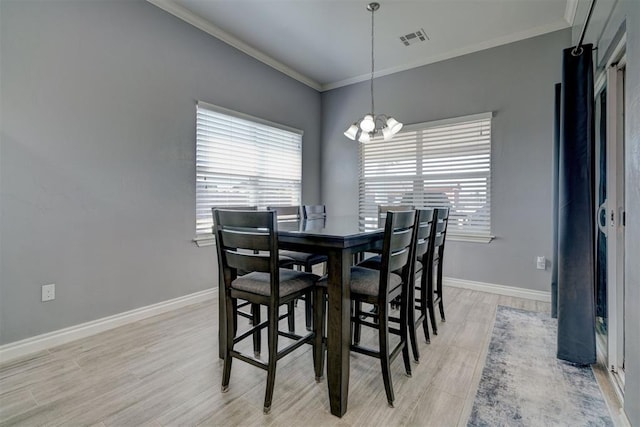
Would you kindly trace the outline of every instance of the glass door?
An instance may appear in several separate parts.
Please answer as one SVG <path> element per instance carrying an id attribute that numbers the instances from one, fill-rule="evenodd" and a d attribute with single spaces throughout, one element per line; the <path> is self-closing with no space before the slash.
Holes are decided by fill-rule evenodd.
<path id="1" fill-rule="evenodd" d="M 595 137 L 596 181 L 594 191 L 598 207 L 596 214 L 596 286 L 595 290 L 596 304 L 596 329 L 600 354 L 604 357 L 602 361 L 612 373 L 619 392 L 623 396 L 624 384 L 625 323 L 625 280 L 624 276 L 625 204 L 625 181 L 624 134 L 625 120 L 624 110 L 625 102 L 624 95 L 625 69 L 624 55 L 618 62 L 609 66 L 596 91 L 595 108 L 596 120 Z"/>
<path id="2" fill-rule="evenodd" d="M 624 266 L 625 254 L 624 250 L 625 240 L 625 173 L 624 140 L 625 118 L 624 110 L 625 102 L 625 56 L 621 60 L 609 67 L 607 74 L 607 142 L 606 213 L 607 267 L 607 315 L 608 337 L 608 366 L 623 387 L 624 383 L 625 324 L 625 289 Z"/>

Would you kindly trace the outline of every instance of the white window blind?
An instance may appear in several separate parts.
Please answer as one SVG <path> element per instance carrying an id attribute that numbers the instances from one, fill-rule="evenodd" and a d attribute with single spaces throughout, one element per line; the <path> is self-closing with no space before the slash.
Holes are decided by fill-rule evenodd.
<path id="1" fill-rule="evenodd" d="M 196 235 L 212 234 L 212 206 L 257 206 L 261 208 L 271 205 L 299 205 L 301 197 L 301 171 L 302 131 L 297 130 L 211 105 L 199 101 L 197 106 L 196 135 Z"/>
<path id="2" fill-rule="evenodd" d="M 359 216 L 366 229 L 377 227 L 378 215 L 378 205 L 411 205 L 417 207 L 433 207 L 446 206 L 450 208 L 448 235 L 473 238 L 490 237 L 491 231 L 490 205 L 491 175 L 491 113 L 407 126 L 389 142 L 377 137 L 369 143 L 360 144 Z"/>

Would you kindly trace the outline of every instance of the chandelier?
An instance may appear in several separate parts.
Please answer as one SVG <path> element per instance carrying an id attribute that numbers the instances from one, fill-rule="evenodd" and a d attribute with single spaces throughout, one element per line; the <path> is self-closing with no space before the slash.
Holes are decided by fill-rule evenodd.
<path id="1" fill-rule="evenodd" d="M 367 10 L 371 12 L 371 68 L 370 83 L 371 111 L 362 118 L 352 124 L 344 133 L 347 138 L 364 143 L 368 142 L 376 135 L 382 133 L 384 140 L 390 140 L 396 133 L 400 131 L 403 125 L 392 117 L 382 114 L 375 115 L 374 102 L 374 90 L 373 86 L 374 74 L 374 13 L 379 9 L 380 4 L 375 1 L 367 5 Z"/>

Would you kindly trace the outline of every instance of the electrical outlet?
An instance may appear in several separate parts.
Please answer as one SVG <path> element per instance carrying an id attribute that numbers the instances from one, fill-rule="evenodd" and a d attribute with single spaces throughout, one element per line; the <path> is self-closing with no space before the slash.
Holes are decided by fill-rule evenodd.
<path id="1" fill-rule="evenodd" d="M 42 294 L 41 299 L 43 302 L 53 300 L 55 299 L 55 284 L 49 284 L 47 285 L 43 285 L 42 288 Z"/>
<path id="2" fill-rule="evenodd" d="M 538 256 L 536 259 L 536 268 L 540 270 L 546 270 L 546 258 L 543 256 Z"/>

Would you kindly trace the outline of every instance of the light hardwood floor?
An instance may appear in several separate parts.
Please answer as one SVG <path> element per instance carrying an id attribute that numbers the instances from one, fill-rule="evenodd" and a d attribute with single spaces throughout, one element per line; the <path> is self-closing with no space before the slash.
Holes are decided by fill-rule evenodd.
<path id="1" fill-rule="evenodd" d="M 288 425 L 391 426 L 395 425 L 446 426 L 466 425 L 483 367 L 497 305 L 506 305 L 529 310 L 549 312 L 550 304 L 454 288 L 446 288 L 444 297 L 447 322 L 439 324 L 439 333 L 428 346 L 420 337 L 420 364 L 413 364 L 413 377 L 404 376 L 401 357 L 394 362 L 392 371 L 396 400 L 395 408 L 388 408 L 378 360 L 361 355 L 352 354 L 348 413 L 341 419 L 330 415 L 326 381 L 315 383 L 310 347 L 303 347 L 278 362 L 272 412 L 263 416 L 262 409 L 266 380 L 266 372 L 234 360 L 229 393 L 220 393 L 222 363 L 217 356 L 217 300 L 183 308 L 0 365 L 0 425 L 19 425 L 175 426 L 180 425 Z M 297 327 L 304 327 L 302 301 L 297 310 Z M 371 333 L 363 336 L 363 342 L 375 338 Z"/>

